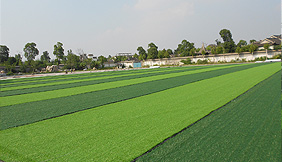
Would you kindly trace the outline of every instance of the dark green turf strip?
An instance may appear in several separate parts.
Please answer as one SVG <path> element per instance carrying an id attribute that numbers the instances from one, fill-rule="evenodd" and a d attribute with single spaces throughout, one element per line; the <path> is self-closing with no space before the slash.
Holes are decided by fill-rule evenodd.
<path id="1" fill-rule="evenodd" d="M 16 95 L 31 93 L 33 93 L 47 91 L 62 89 L 76 87 L 90 85 L 102 83 L 118 81 L 132 79 L 145 77 L 161 75 L 173 73 L 176 73 L 188 71 L 197 70 L 205 68 L 210 68 L 214 66 L 209 66 L 211 67 L 202 67 L 188 68 L 184 68 L 181 70 L 166 71 L 162 72 L 154 73 L 146 73 L 138 75 L 126 76 L 117 77 L 113 78 L 104 79 L 88 81 L 83 81 L 74 83 L 62 84 L 55 85 L 49 86 L 44 86 L 31 88 L 21 89 L 12 90 L 8 91 L 4 91 L 0 93 L 0 97 Z"/>
<path id="2" fill-rule="evenodd" d="M 280 90 L 281 82 L 281 73 L 277 73 L 256 86 L 241 96 L 220 109 L 214 112 L 210 115 L 193 124 L 188 128 L 154 148 L 147 153 L 134 160 L 141 161 L 224 161 L 281 161 L 281 111 L 280 98 L 281 94 Z"/>
<path id="3" fill-rule="evenodd" d="M 0 109 L 1 130 L 42 120 L 54 117 L 87 109 L 92 108 L 99 106 L 133 98 L 157 92 L 187 84 L 201 80 L 211 78 L 230 73 L 238 71 L 247 69 L 258 66 L 262 66 L 264 64 L 252 64 L 245 66 L 236 66 L 224 69 L 216 70 L 207 72 L 199 73 L 188 75 L 165 79 L 142 83 L 133 85 L 110 89 L 98 91 L 65 97 L 33 102 L 2 107 Z"/>

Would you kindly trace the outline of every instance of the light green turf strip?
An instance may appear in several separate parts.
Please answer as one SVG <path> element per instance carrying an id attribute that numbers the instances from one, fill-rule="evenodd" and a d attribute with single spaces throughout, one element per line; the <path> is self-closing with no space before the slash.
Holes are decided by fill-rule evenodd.
<path id="1" fill-rule="evenodd" d="M 0 132 L 1 139 L 0 144 L 1 160 L 8 161 L 129 161 L 145 152 L 165 139 L 206 115 L 211 111 L 225 104 L 246 91 L 258 83 L 280 70 L 280 63 L 278 64 L 270 64 L 217 77 L 200 81 L 153 94 L 103 106 L 96 108 L 32 124 L 5 130 Z"/>
<path id="2" fill-rule="evenodd" d="M 6 83 L 1 84 L 1 86 L 10 85 L 29 83 L 35 83 L 49 81 L 54 81 L 54 80 L 58 81 L 68 79 L 78 78 L 83 78 L 90 77 L 92 75 L 93 77 L 98 76 L 110 75 L 111 74 L 106 72 L 104 73 L 96 73 L 92 72 L 94 73 L 80 74 L 73 74 L 73 76 L 70 76 L 66 75 L 66 77 L 60 77 L 61 75 L 59 77 L 61 78 L 54 78 L 54 76 L 51 78 L 42 79 L 38 80 L 33 80 L 20 82 Z M 142 71 L 138 70 L 132 70 L 130 71 L 120 71 L 125 73 L 123 74 L 132 74 L 136 72 L 136 73 L 140 73 Z M 178 70 L 180 68 L 173 68 L 175 69 L 169 68 L 171 69 L 164 69 L 168 71 Z M 146 69 L 145 68 L 144 72 L 152 72 L 152 70 Z M 4 89 L 6 88 L 1 88 L 2 91 L 6 90 Z M 160 70 L 156 71 L 154 72 L 160 72 L 158 71 Z M 22 79 L 22 78 L 20 78 L 18 79 Z"/>
<path id="3" fill-rule="evenodd" d="M 136 84 L 150 81 L 163 79 L 192 74 L 209 71 L 214 70 L 222 69 L 226 68 L 230 68 L 230 66 L 222 66 L 218 67 L 215 67 L 203 69 L 184 72 L 168 74 L 139 78 L 126 80 L 111 82 L 104 83 L 92 85 L 83 86 L 71 88 L 61 89 L 50 91 L 26 94 L 11 96 L 0 97 L 1 102 L 0 103 L 0 107 L 5 106 L 24 103 L 43 100 L 55 98 L 68 96 L 95 91 L 103 90 L 108 89 Z M 238 66 L 246 66 L 249 64 L 243 64 L 241 65 L 235 65 Z"/>
<path id="4" fill-rule="evenodd" d="M 77 80 L 61 81 L 49 83 L 40 84 L 28 85 L 17 86 L 13 87 L 1 88 L 1 92 L 12 90 L 24 89 L 29 88 L 40 87 L 45 86 L 49 86 L 63 84 L 67 84 L 81 82 L 92 81 L 97 80 L 108 79 L 120 77 L 129 76 L 140 75 L 144 74 L 148 74 L 161 73 L 165 71 L 146 71 L 148 72 L 136 73 L 130 73 L 119 75 L 110 76 L 100 77 L 95 78 L 95 76 L 92 77 L 94 78 L 82 79 L 84 78 Z M 170 70 L 166 70 L 166 72 L 169 71 L 174 71 L 174 69 Z M 43 80 L 46 81 L 48 80 Z"/>

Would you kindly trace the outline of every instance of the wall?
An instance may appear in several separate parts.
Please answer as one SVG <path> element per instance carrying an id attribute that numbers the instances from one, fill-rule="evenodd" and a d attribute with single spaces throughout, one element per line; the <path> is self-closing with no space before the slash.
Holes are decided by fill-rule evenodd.
<path id="1" fill-rule="evenodd" d="M 202 60 L 206 59 L 210 62 L 217 62 L 221 61 L 222 62 L 226 61 L 227 62 L 232 62 L 230 61 L 235 60 L 240 59 L 238 60 L 246 59 L 246 61 L 250 61 L 255 59 L 255 58 L 267 56 L 269 58 L 271 58 L 276 55 L 281 54 L 281 51 L 268 51 L 266 54 L 266 51 L 257 51 L 253 53 L 255 54 L 248 53 L 250 52 L 244 52 L 239 55 L 236 53 L 221 54 L 213 55 L 207 55 L 203 57 L 204 56 L 199 55 L 192 58 L 191 56 L 185 57 L 176 57 L 170 58 L 156 59 L 152 59 L 144 61 L 142 61 L 142 66 L 146 66 L 163 65 L 177 65 L 181 64 L 180 61 L 189 58 L 193 61 L 191 62 L 197 62 L 198 60 Z"/>

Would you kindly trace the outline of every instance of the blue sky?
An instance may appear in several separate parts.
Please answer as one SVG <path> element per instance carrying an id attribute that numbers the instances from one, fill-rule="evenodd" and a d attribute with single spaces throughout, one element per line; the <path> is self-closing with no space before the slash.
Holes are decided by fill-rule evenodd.
<path id="1" fill-rule="evenodd" d="M 138 46 L 142 46 L 146 49 L 149 42 L 154 42 L 160 49 L 167 48 L 175 49 L 180 42 L 184 39 L 195 43 L 196 47 L 200 47 L 202 43 L 210 44 L 215 42 L 214 40 L 220 38 L 219 31 L 224 28 L 231 30 L 234 39 L 236 43 L 241 39 L 247 40 L 254 39 L 258 40 L 263 39 L 272 35 L 281 33 L 281 4 L 280 0 L 117 0 L 7 0 L 1 0 L 1 44 L 7 45 L 10 49 L 10 55 L 20 52 L 22 53 L 25 44 L 29 42 L 35 42 L 41 54 L 46 50 L 51 54 L 52 58 L 53 46 L 59 41 L 64 44 L 65 54 L 67 50 L 71 49 L 75 52 L 80 49 L 87 53 L 92 53 L 97 56 L 102 55 L 108 56 L 109 54 L 114 55 L 119 52 L 128 52 L 135 53 Z"/>

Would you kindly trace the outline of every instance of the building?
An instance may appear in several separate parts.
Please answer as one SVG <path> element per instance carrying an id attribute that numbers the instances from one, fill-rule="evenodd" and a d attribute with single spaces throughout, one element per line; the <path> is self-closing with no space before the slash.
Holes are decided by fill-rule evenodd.
<path id="1" fill-rule="evenodd" d="M 281 35 L 273 35 L 268 38 L 264 38 L 266 39 L 253 43 L 258 46 L 258 50 L 264 50 L 264 44 L 268 44 L 270 45 L 269 49 L 272 50 L 274 49 L 274 46 L 282 44 L 281 43 Z"/>
<path id="2" fill-rule="evenodd" d="M 132 53 L 127 53 L 123 52 L 125 53 L 119 53 L 115 56 L 121 56 L 132 57 L 133 56 Z"/>
<path id="3" fill-rule="evenodd" d="M 124 65 L 124 67 L 130 68 L 131 66 L 131 69 L 134 65 L 133 66 L 134 61 L 121 61 L 120 64 Z"/>
<path id="4" fill-rule="evenodd" d="M 92 61 L 97 61 L 99 59 L 97 57 L 92 54 L 88 54 L 87 57 L 88 58 L 94 60 Z"/>
<path id="5" fill-rule="evenodd" d="M 112 60 L 108 60 L 108 61 L 103 63 L 104 67 L 115 67 L 119 64 L 116 63 Z"/>

